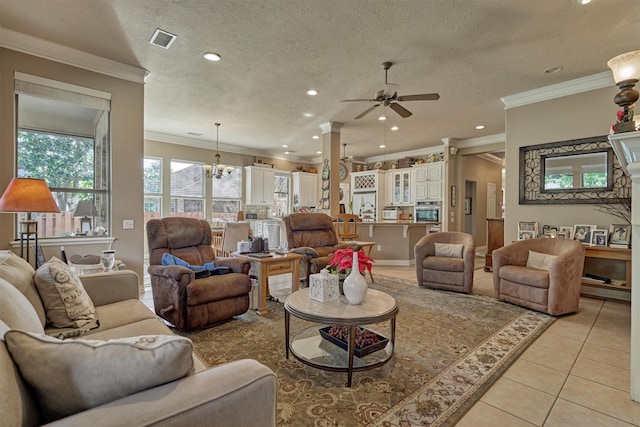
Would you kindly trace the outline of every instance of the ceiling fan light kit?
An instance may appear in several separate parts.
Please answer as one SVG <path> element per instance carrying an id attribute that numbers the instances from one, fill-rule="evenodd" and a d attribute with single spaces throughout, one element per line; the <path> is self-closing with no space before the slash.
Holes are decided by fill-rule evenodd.
<path id="1" fill-rule="evenodd" d="M 347 99 L 340 102 L 358 102 L 363 101 L 376 103 L 354 118 L 357 120 L 363 117 L 381 105 L 390 107 L 395 112 L 403 118 L 408 118 L 413 114 L 397 102 L 414 101 L 437 100 L 441 97 L 438 93 L 419 94 L 398 96 L 397 91 L 399 84 L 389 83 L 387 79 L 387 74 L 389 69 L 393 64 L 390 62 L 385 62 L 381 64 L 385 72 L 385 89 L 377 91 L 375 98 L 371 99 Z M 380 120 L 385 120 L 380 118 Z"/>

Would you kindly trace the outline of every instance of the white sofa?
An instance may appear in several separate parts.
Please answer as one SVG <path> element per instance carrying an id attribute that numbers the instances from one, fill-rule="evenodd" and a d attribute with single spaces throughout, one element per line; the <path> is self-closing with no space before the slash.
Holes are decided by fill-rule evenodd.
<path id="1" fill-rule="evenodd" d="M 57 420 L 47 425 L 95 427 L 104 426 L 276 426 L 276 376 L 271 370 L 254 360 L 241 360 L 209 369 L 194 356 L 194 373 L 183 378 L 138 392 Z M 174 335 L 138 298 L 138 276 L 130 270 L 84 276 L 81 280 L 95 307 L 96 316 L 100 321 L 100 327 L 76 339 L 91 340 L 106 340 L 145 335 Z M 0 320 L 13 330 L 22 330 L 36 334 L 60 332 L 46 324 L 45 310 L 34 282 L 34 270 L 28 263 L 12 253 L 6 262 L 0 261 Z M 0 341 L 0 426 L 37 426 L 43 423 L 42 411 L 36 394 L 23 377 L 4 340 Z M 47 364 L 47 354 L 43 355 L 32 363 Z M 121 360 L 123 365 L 129 361 Z"/>

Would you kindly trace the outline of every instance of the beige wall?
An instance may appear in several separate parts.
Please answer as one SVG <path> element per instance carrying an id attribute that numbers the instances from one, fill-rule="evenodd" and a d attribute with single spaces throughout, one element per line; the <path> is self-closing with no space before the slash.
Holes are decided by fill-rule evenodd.
<path id="1" fill-rule="evenodd" d="M 15 122 L 13 86 L 14 71 L 18 71 L 112 94 L 111 131 L 112 155 L 112 234 L 116 239 L 112 247 L 117 251 L 117 258 L 122 260 L 141 277 L 143 268 L 143 185 L 142 180 L 144 89 L 143 85 L 32 56 L 0 47 L 0 192 L 4 191 L 15 172 Z M 0 249 L 11 249 L 10 242 L 15 238 L 15 214 L 0 214 Z M 64 244 L 67 255 L 75 254 L 100 253 L 105 245 L 77 245 L 72 241 Z M 59 256 L 60 250 L 59 246 L 46 246 L 46 242 L 42 242 L 46 258 L 54 255 Z M 124 219 L 133 219 L 136 227 L 132 230 L 123 230 L 122 223 Z"/>
<path id="2" fill-rule="evenodd" d="M 605 88 L 506 110 L 506 184 L 505 196 L 506 200 L 505 219 L 505 244 L 517 239 L 517 221 L 536 221 L 541 225 L 572 226 L 576 224 L 594 224 L 601 228 L 608 228 L 611 223 L 620 223 L 619 219 L 595 210 L 592 204 L 538 205 L 519 205 L 519 147 L 524 146 L 598 136 L 608 134 L 611 126 L 615 121 L 615 117 L 618 107 L 612 102 L 617 91 L 614 85 Z"/>
<path id="3" fill-rule="evenodd" d="M 502 166 L 498 164 L 484 159 L 475 155 L 458 157 L 459 183 L 458 187 L 459 213 L 462 219 L 459 230 L 464 231 L 465 220 L 469 220 L 474 222 L 475 236 L 477 246 L 483 246 L 487 244 L 486 235 L 487 189 L 487 183 L 493 183 L 496 187 L 496 215 L 500 216 L 501 210 Z M 475 199 L 473 202 L 472 215 L 468 216 L 464 214 L 465 181 L 470 181 L 475 182 L 476 186 Z"/>

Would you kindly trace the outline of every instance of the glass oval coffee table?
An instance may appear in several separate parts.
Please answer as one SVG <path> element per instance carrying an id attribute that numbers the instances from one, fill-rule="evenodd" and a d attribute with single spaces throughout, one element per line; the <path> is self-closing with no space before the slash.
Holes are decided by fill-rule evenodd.
<path id="1" fill-rule="evenodd" d="M 299 361 L 313 367 L 330 371 L 347 372 L 347 387 L 351 387 L 353 372 L 376 368 L 386 363 L 391 359 L 394 350 L 396 317 L 399 309 L 394 298 L 383 292 L 372 289 L 368 289 L 364 302 L 359 305 L 350 305 L 343 295 L 337 300 L 322 302 L 312 300 L 309 296 L 309 287 L 290 294 L 285 301 L 285 334 L 286 358 L 289 359 L 289 351 Z M 372 330 L 382 339 L 387 341 L 381 349 L 356 357 L 355 332 L 360 327 L 390 320 L 390 335 L 389 339 Z M 342 325 L 348 328 L 348 337 L 341 346 L 322 336 L 330 325 Z M 316 324 L 297 331 L 290 339 L 290 315 Z"/>

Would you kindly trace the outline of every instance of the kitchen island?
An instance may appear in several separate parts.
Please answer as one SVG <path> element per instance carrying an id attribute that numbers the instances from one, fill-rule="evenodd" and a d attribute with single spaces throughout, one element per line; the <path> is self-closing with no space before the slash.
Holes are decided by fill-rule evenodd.
<path id="1" fill-rule="evenodd" d="M 418 223 L 411 221 L 385 221 L 381 222 L 358 222 L 357 227 L 358 236 L 357 241 L 370 241 L 375 242 L 370 255 L 375 260 L 374 270 L 376 266 L 389 265 L 407 266 L 414 264 L 414 247 L 418 240 L 425 235 L 431 230 L 439 226 L 439 223 L 430 223 L 422 222 Z"/>

